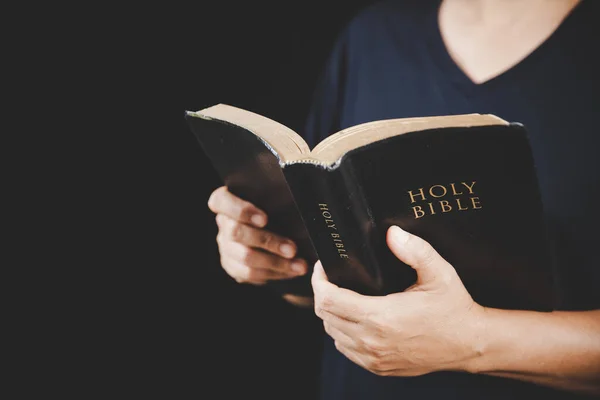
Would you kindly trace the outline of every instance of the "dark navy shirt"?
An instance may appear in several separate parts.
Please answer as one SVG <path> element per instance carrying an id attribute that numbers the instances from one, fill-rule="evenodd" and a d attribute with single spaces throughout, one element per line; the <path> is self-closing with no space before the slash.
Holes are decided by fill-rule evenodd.
<path id="1" fill-rule="evenodd" d="M 305 131 L 306 140 L 313 146 L 333 132 L 360 123 L 378 119 L 466 113 L 491 113 L 510 121 L 523 123 L 529 132 L 548 222 L 559 259 L 560 286 L 563 294 L 561 309 L 580 310 L 600 308 L 600 230 L 600 185 L 599 128 L 600 65 L 598 59 L 599 1 L 585 0 L 574 9 L 552 35 L 521 62 L 492 79 L 481 84 L 474 84 L 454 62 L 446 50 L 437 23 L 438 1 L 390 1 L 378 3 L 362 11 L 341 33 L 330 57 L 319 85 Z M 322 370 L 322 397 L 327 400 L 386 399 L 517 399 L 540 395 L 544 398 L 574 398 L 570 394 L 514 380 L 462 373 L 446 372 L 408 378 L 378 376 L 359 367 L 337 352 L 330 339 L 326 337 Z"/>

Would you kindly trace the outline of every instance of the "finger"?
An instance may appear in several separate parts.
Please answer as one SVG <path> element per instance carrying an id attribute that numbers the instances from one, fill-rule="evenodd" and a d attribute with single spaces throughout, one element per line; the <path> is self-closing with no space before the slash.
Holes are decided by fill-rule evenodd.
<path id="1" fill-rule="evenodd" d="M 351 348 L 355 349 L 357 347 L 355 341 L 347 334 L 336 327 L 330 323 L 325 320 L 323 324 L 326 333 L 333 339 L 338 343 L 344 346 L 344 347 Z"/>
<path id="2" fill-rule="evenodd" d="M 328 324 L 329 326 L 334 328 L 338 331 L 343 333 L 350 337 L 358 337 L 362 335 L 364 331 L 363 325 L 361 325 L 361 321 L 343 318 L 331 313 L 324 310 L 318 307 L 315 301 L 315 313 L 318 317 L 322 319 L 324 324 Z"/>
<path id="3" fill-rule="evenodd" d="M 314 302 L 313 297 L 311 296 L 304 296 L 292 294 L 284 294 L 282 297 L 287 301 L 292 304 L 299 307 L 305 308 L 313 306 Z"/>
<path id="4" fill-rule="evenodd" d="M 320 260 L 315 265 L 311 279 L 315 300 L 315 310 L 318 314 L 324 312 L 352 322 L 361 322 L 368 315 L 374 311 L 376 306 L 376 298 L 369 296 L 364 296 L 350 290 L 338 287 L 328 281 Z"/>
<path id="5" fill-rule="evenodd" d="M 418 277 L 418 283 L 421 284 L 428 282 L 432 282 L 438 279 L 443 278 L 451 272 L 452 268 L 437 252 L 428 242 L 417 236 L 409 233 L 396 226 L 391 226 L 387 232 L 387 242 L 390 249 L 398 259 L 416 270 Z"/>
<path id="6" fill-rule="evenodd" d="M 255 249 L 241 244 L 224 239 L 219 236 L 220 247 L 223 248 L 222 253 L 248 267 L 255 268 L 267 269 L 291 276 L 296 276 L 305 274 L 308 269 L 306 261 L 298 258 L 292 259 L 287 259 L 279 256 L 259 249 Z"/>
<path id="7" fill-rule="evenodd" d="M 228 274 L 239 283 L 249 283 L 257 285 L 262 285 L 269 281 L 288 279 L 292 278 L 295 275 L 286 274 L 268 269 L 258 268 L 251 268 L 243 264 L 236 260 L 224 257 L 221 261 L 222 266 Z"/>
<path id="8" fill-rule="evenodd" d="M 330 283 L 326 274 L 323 268 L 322 264 L 320 260 L 319 260 L 315 263 L 314 267 L 313 272 L 311 279 L 311 282 L 313 285 L 318 284 L 316 285 L 321 285 L 326 287 L 330 286 L 334 286 L 336 285 Z"/>
<path id="9" fill-rule="evenodd" d="M 211 211 L 224 214 L 240 222 L 253 225 L 259 227 L 264 227 L 267 222 L 267 215 L 261 210 L 251 203 L 241 199 L 229 192 L 225 185 L 213 191 L 208 201 L 208 206 Z"/>
<path id="10" fill-rule="evenodd" d="M 294 242 L 281 236 L 263 229 L 241 223 L 223 214 L 217 214 L 216 220 L 220 229 L 222 229 L 224 234 L 229 236 L 231 240 L 245 245 L 249 247 L 260 248 L 287 258 L 292 258 L 296 255 L 297 248 Z"/>

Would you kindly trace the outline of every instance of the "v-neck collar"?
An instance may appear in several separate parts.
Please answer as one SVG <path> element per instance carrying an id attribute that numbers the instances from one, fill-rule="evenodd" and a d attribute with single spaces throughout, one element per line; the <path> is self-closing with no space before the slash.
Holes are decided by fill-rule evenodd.
<path id="1" fill-rule="evenodd" d="M 507 80 L 513 80 L 515 75 L 521 74 L 524 68 L 537 62 L 544 54 L 551 41 L 556 41 L 558 37 L 565 34 L 569 30 L 573 20 L 575 19 L 574 15 L 581 12 L 583 3 L 587 0 L 580 1 L 569 13 L 563 20 L 559 26 L 552 32 L 548 38 L 517 63 L 505 70 L 481 83 L 477 83 L 472 80 L 454 60 L 449 53 L 445 43 L 439 26 L 438 17 L 439 10 L 442 0 L 438 0 L 436 6 L 432 7 L 432 11 L 427 20 L 429 30 L 431 33 L 429 43 L 434 61 L 453 84 L 460 86 L 463 91 L 474 91 L 480 89 L 487 89 L 501 84 Z"/>

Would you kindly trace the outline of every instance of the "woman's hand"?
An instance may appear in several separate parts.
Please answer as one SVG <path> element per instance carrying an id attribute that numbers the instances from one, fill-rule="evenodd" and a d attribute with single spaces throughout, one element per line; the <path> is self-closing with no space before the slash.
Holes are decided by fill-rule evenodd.
<path id="1" fill-rule="evenodd" d="M 229 192 L 226 187 L 220 187 L 213 192 L 209 199 L 208 206 L 216 215 L 216 220 L 219 230 L 217 237 L 217 241 L 221 258 L 221 264 L 227 274 L 240 283 L 248 283 L 256 285 L 261 285 L 271 280 L 287 279 L 306 274 L 307 270 L 306 260 L 295 258 L 297 247 L 293 241 L 263 229 L 267 223 L 267 215 L 254 205 L 239 198 Z"/>
<path id="2" fill-rule="evenodd" d="M 325 330 L 334 340 L 339 351 L 357 364 L 378 375 L 413 376 L 440 370 L 462 370 L 467 362 L 478 355 L 478 327 L 482 325 L 484 308 L 474 302 L 462 283 L 453 267 L 442 258 L 427 242 L 396 227 L 391 227 L 388 232 L 387 238 L 388 246 L 399 259 L 416 270 L 418 277 L 417 282 L 404 292 L 378 297 L 364 296 L 336 286 L 329 282 L 319 262 L 315 267 L 312 278 L 316 313 L 323 321 Z"/>

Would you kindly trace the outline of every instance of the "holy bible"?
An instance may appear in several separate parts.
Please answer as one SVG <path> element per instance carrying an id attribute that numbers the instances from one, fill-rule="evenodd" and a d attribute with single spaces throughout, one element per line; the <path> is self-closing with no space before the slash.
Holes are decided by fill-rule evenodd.
<path id="1" fill-rule="evenodd" d="M 368 295 L 383 295 L 404 290 L 415 282 L 416 275 L 413 269 L 399 261 L 390 251 L 385 240 L 387 229 L 394 224 L 426 240 L 454 267 L 465 286 L 476 301 L 485 306 L 515 309 L 552 310 L 556 300 L 554 264 L 546 233 L 543 210 L 534 163 L 525 127 L 519 123 L 506 121 L 494 115 L 470 114 L 382 120 L 356 125 L 333 134 L 311 149 L 298 133 L 268 118 L 230 105 L 219 104 L 199 111 L 186 111 L 186 120 L 215 169 L 231 192 L 263 209 L 269 217 L 267 228 L 298 243 L 298 256 L 306 259 L 311 267 L 320 258 L 329 280 L 338 285 Z M 311 295 L 309 275 L 272 283 L 282 293 Z"/>

